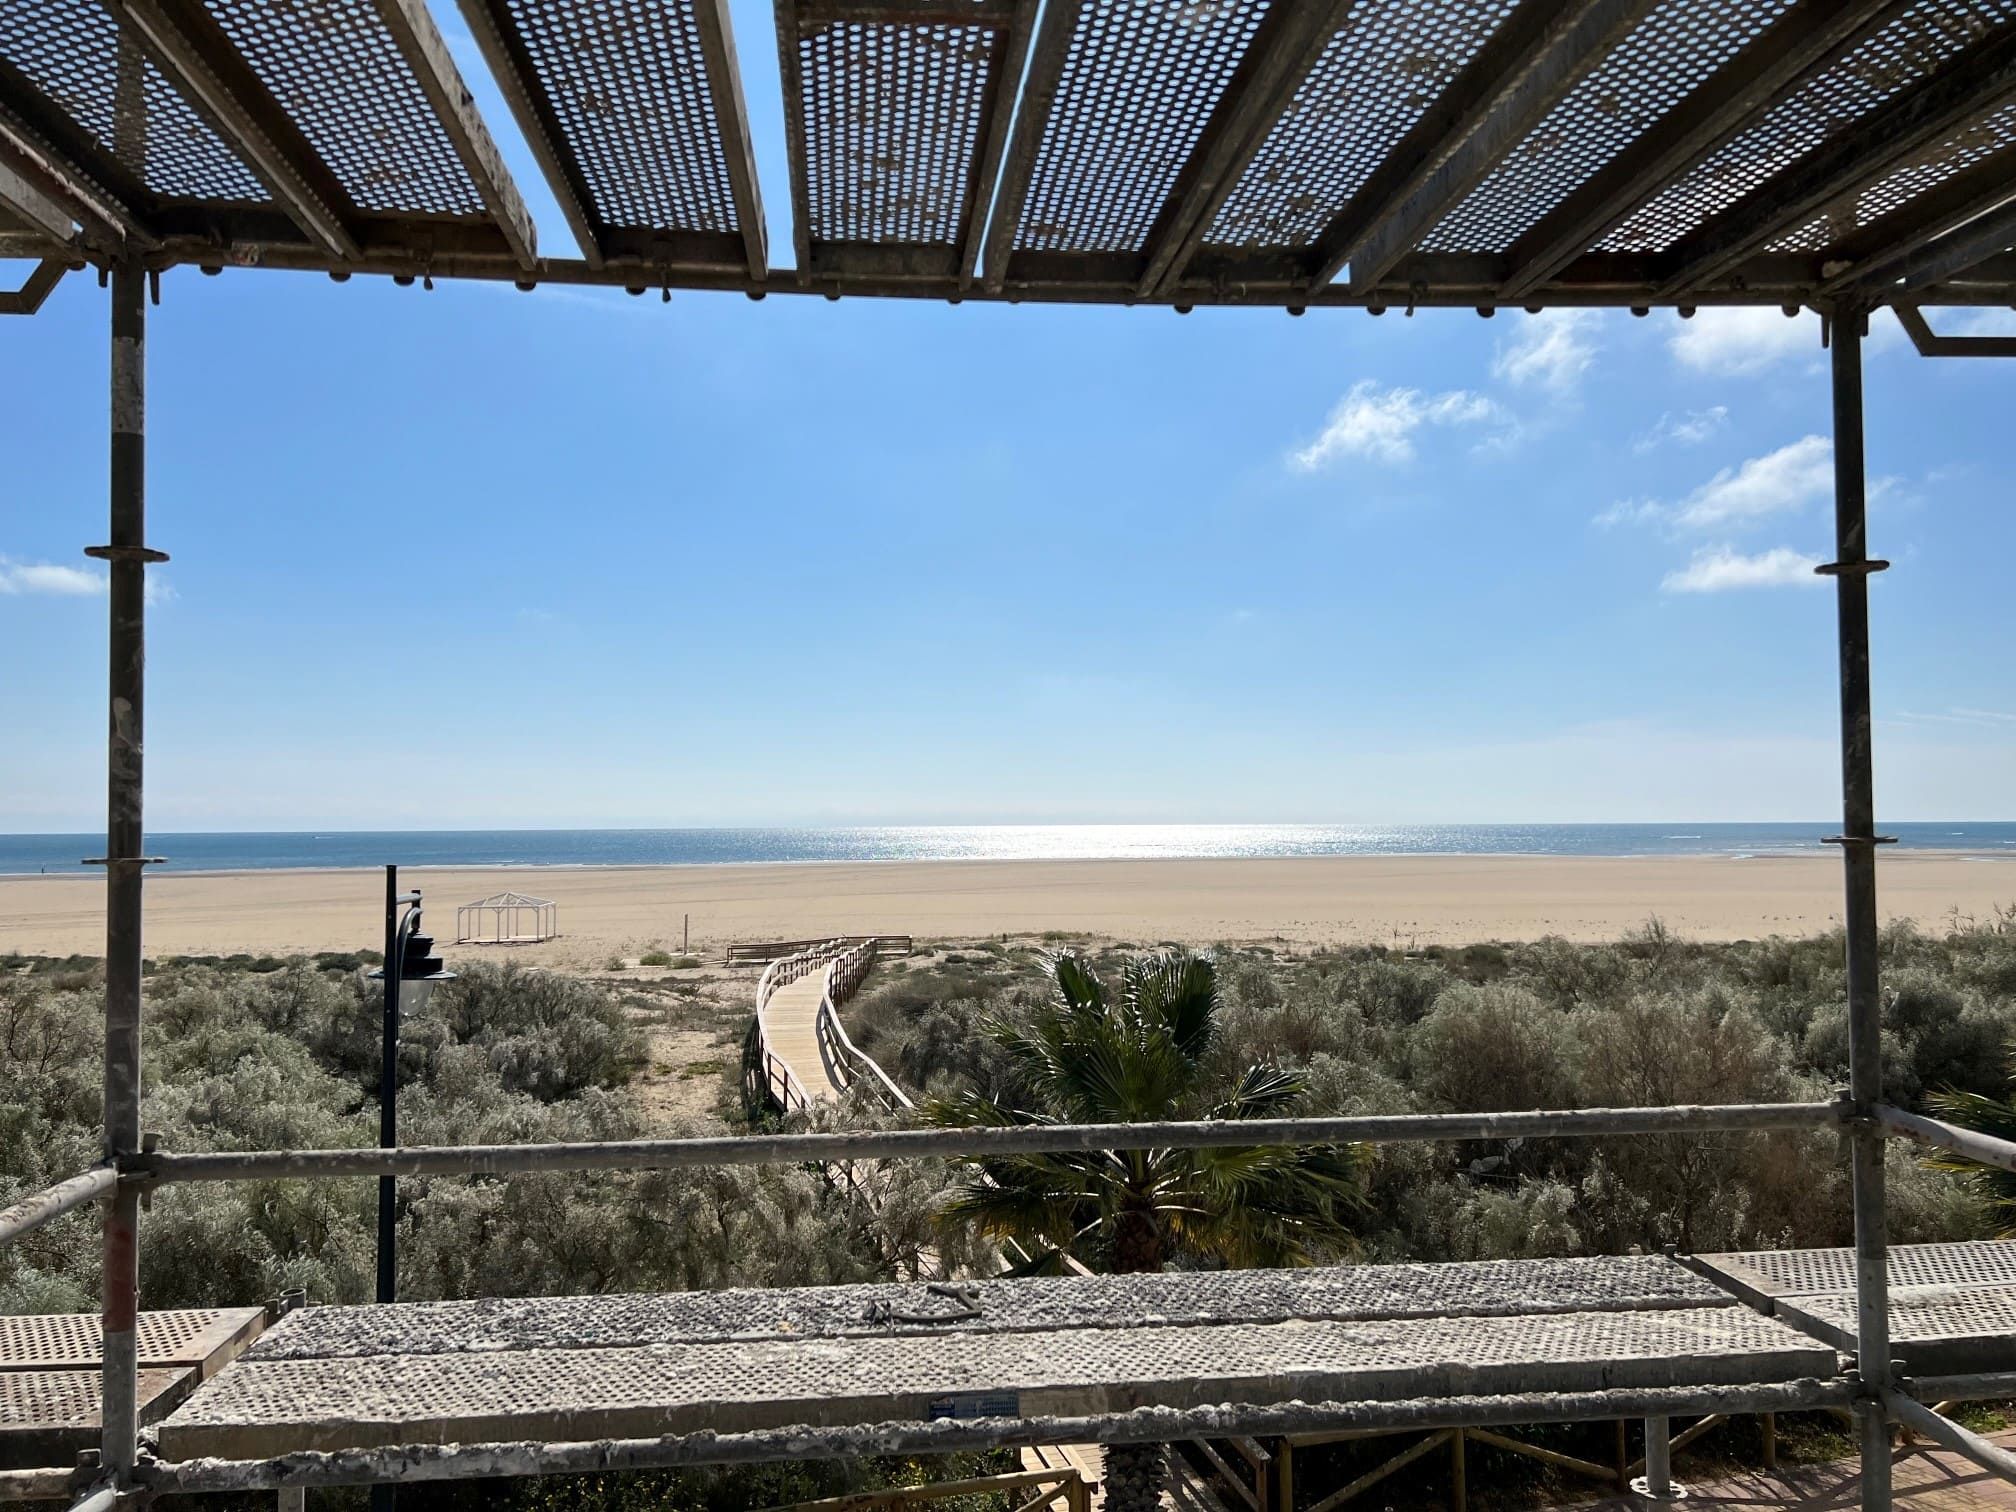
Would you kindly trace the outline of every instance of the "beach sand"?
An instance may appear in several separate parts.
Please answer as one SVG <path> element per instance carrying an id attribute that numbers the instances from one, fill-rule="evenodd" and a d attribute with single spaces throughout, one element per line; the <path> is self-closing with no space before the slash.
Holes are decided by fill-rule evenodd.
<path id="1" fill-rule="evenodd" d="M 712 955 L 729 941 L 882 932 L 946 939 L 1065 931 L 1132 941 L 1447 944 L 1558 935 L 1581 941 L 1612 939 L 1656 916 L 1682 937 L 1716 940 L 1816 933 L 1840 924 L 1841 867 L 1834 854 L 1780 858 L 1349 857 L 1231 860 L 950 861 L 600 868 L 409 868 L 400 877 L 428 898 L 427 924 L 449 957 L 488 954 L 557 965 L 599 967 L 612 957 L 680 947 L 682 916 L 690 914 L 694 952 Z M 349 950 L 377 947 L 382 937 L 383 872 L 323 871 L 180 874 L 162 868 L 149 874 L 145 947 L 149 956 Z M 1933 927 L 2016 903 L 2016 863 L 1894 851 L 1880 862 L 1882 913 Z M 0 877 L 0 952 L 100 955 L 103 948 L 103 883 L 100 878 Z M 562 938 L 532 947 L 455 947 L 456 906 L 508 887 L 557 900 Z"/>

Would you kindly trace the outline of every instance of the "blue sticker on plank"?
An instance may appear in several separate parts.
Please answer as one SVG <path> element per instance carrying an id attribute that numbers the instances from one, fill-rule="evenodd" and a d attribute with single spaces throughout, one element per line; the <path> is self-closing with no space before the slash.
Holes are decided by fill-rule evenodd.
<path id="1" fill-rule="evenodd" d="M 932 1399 L 928 1405 L 928 1418 L 932 1420 L 963 1420 L 983 1418 L 1012 1418 L 1021 1416 L 1019 1394 L 1014 1392 L 995 1392 L 991 1393 L 967 1393 Z"/>

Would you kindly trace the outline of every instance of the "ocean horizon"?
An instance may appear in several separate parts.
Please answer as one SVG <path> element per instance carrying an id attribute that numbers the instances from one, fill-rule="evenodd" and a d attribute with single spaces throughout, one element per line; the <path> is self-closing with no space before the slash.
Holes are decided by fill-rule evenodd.
<path id="1" fill-rule="evenodd" d="M 1194 859 L 1345 856 L 1508 855 L 1615 857 L 1695 856 L 1760 857 L 1818 853 L 1838 825 L 1813 821 L 1768 823 L 1335 825 L 1331 824 L 1116 824 L 400 831 L 158 832 L 148 835 L 148 849 L 176 871 L 301 870 L 350 869 L 396 864 L 411 867 L 582 867 L 937 860 Z M 2016 860 L 2016 821 L 1931 821 L 1884 825 L 1903 848 Z M 0 874 L 83 874 L 82 857 L 102 852 L 103 834 L 0 834 Z"/>

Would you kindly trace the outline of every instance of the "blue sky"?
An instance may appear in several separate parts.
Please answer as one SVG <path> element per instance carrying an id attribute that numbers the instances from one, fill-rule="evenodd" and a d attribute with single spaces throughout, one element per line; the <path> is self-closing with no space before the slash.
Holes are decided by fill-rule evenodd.
<path id="1" fill-rule="evenodd" d="M 1831 542 L 1827 386 L 1816 321 L 1760 312 L 1674 317 L 1137 311 L 718 296 L 440 285 L 432 294 L 370 279 L 173 272 L 150 323 L 150 537 L 172 555 L 150 624 L 149 824 L 156 829 L 1041 821 L 1567 821 L 1812 819 L 1838 811 L 1832 593 L 1809 573 Z M 1919 359 L 1884 316 L 1868 360 L 1873 551 L 1898 563 L 1874 588 L 1880 812 L 1894 819 L 2016 817 L 2016 679 L 2008 661 L 2014 366 Z M 0 643 L 0 831 L 89 830 L 102 824 L 104 598 L 83 549 L 105 537 L 106 301 L 87 275 L 68 278 L 35 319 L 0 321 Z M 735 9 L 776 258 L 791 247 L 768 7 Z M 466 41 L 450 33 L 554 253 L 572 247 Z"/>

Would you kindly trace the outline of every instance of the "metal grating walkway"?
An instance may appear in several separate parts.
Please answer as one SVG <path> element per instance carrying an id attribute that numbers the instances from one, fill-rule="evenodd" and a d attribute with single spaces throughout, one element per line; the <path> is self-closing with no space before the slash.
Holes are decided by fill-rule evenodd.
<path id="1" fill-rule="evenodd" d="M 970 1415 L 1005 1418 L 1288 1401 L 1374 1400 L 1512 1391 L 1564 1391 L 1786 1381 L 1833 1373 L 1835 1351 L 1740 1306 L 1650 1312 L 1060 1330 L 1025 1334 L 947 1333 L 924 1344 L 913 1337 L 865 1336 L 644 1346 L 246 1360 L 206 1385 L 159 1427 L 165 1457 L 265 1457 L 293 1450 L 412 1443 L 587 1439 L 862 1424 Z"/>
<path id="2" fill-rule="evenodd" d="M 436 19 L 445 0 L 45 0 L 0 8 L 0 255 L 102 260 L 140 250 L 151 266 L 261 267 L 657 287 L 1104 302 L 1505 306 L 1810 303 L 1850 289 L 1866 300 L 1996 305 L 2016 300 L 2016 212 L 2005 192 L 2016 151 L 2016 0 L 1215 0 L 1210 5 L 1109 0 L 776 0 L 777 94 L 748 101 L 726 0 L 460 0 L 458 10 L 582 257 L 541 257 L 536 229 Z M 752 108 L 784 123 L 794 266 L 773 269 L 748 122 Z"/>
<path id="3" fill-rule="evenodd" d="M 2016 1242 L 1981 1241 L 1966 1243 L 1891 1246 L 1888 1255 L 1892 1352 L 1914 1375 L 1955 1374 L 2016 1369 Z M 1757 1309 L 1845 1352 L 1853 1352 L 1856 1323 L 1853 1250 L 1842 1248 L 1709 1254 L 1693 1258 L 1699 1271 Z"/>
<path id="4" fill-rule="evenodd" d="M 1176 1327 L 1303 1320 L 1362 1321 L 1431 1317 L 1511 1316 L 1723 1307 L 1729 1298 L 1714 1285 L 1662 1256 L 1117 1276 L 1108 1275 L 973 1281 L 979 1317 L 959 1317 L 959 1305 L 920 1286 L 893 1284 L 615 1296 L 443 1302 L 298 1310 L 267 1332 L 247 1355 L 255 1361 L 565 1348 L 641 1348 L 683 1343 L 941 1334 L 952 1320 L 962 1334 L 1022 1333 L 1071 1329 Z"/>

